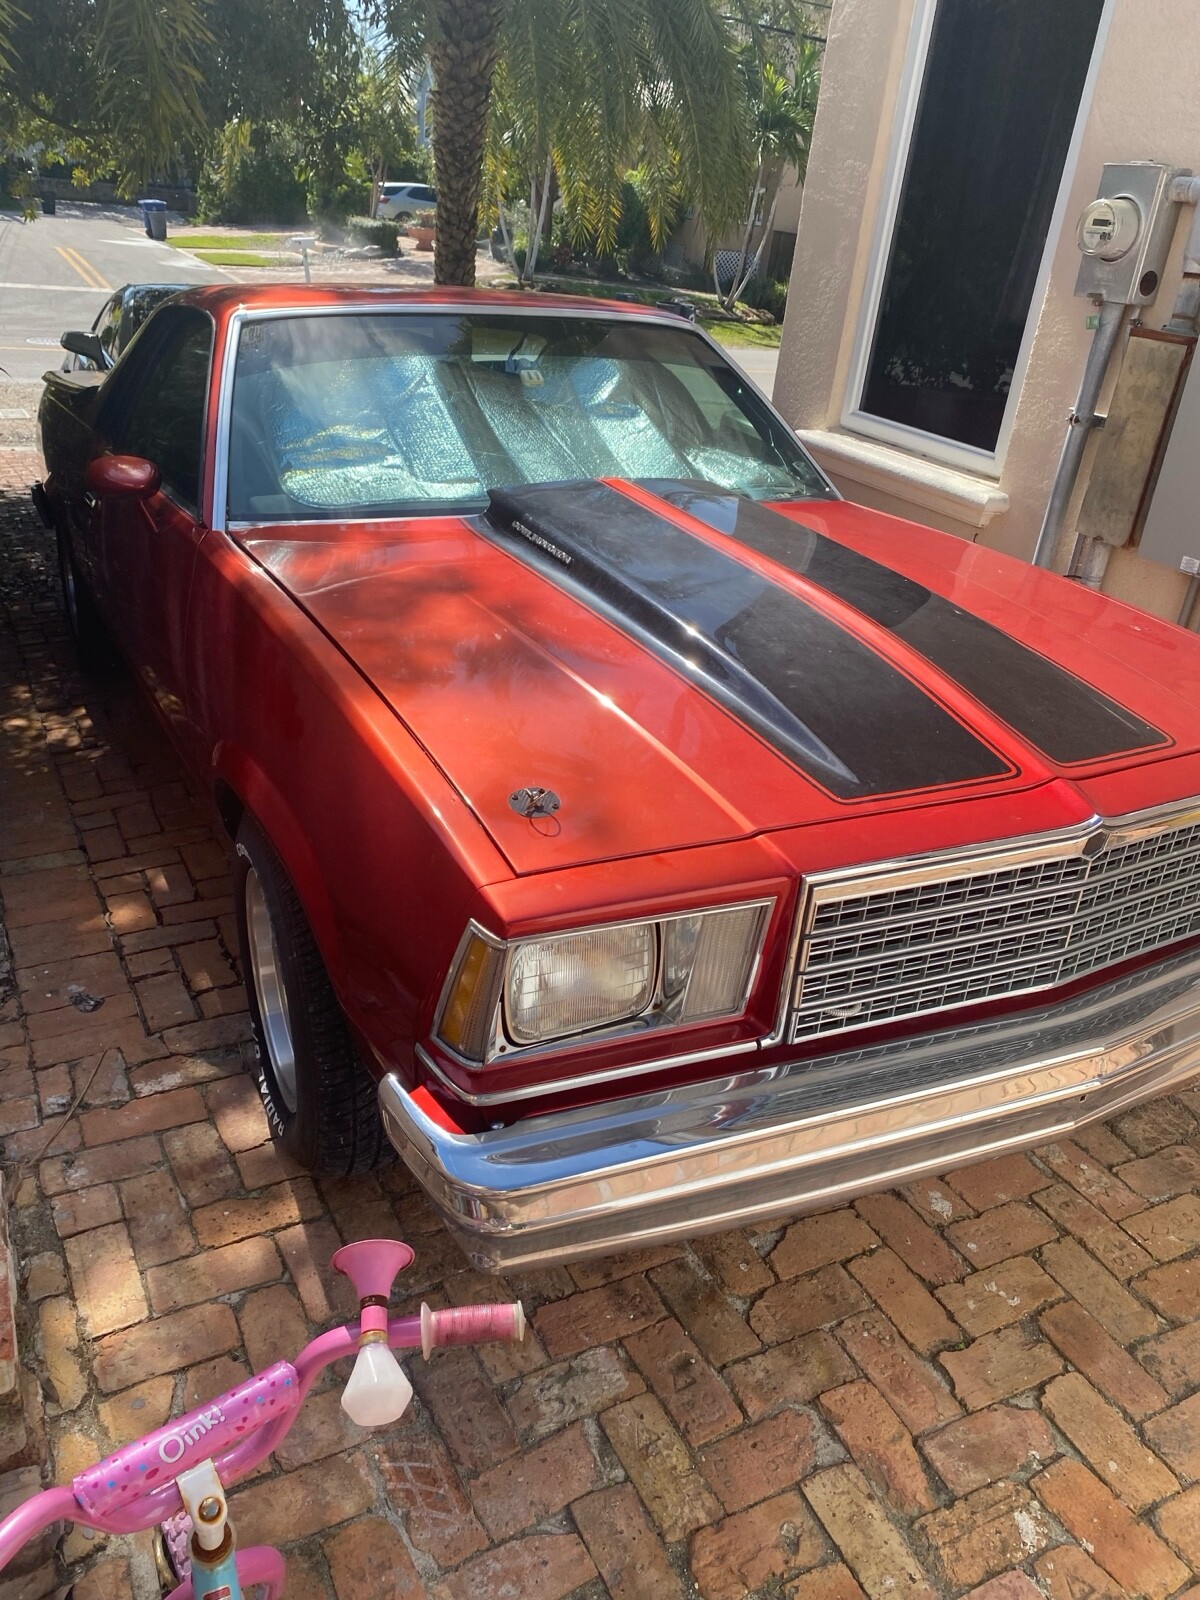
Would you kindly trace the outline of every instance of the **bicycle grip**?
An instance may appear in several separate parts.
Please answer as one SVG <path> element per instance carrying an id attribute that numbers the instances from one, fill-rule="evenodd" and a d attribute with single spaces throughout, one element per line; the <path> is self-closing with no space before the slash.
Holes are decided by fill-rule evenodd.
<path id="1" fill-rule="evenodd" d="M 525 1332 L 526 1320 L 522 1304 L 518 1302 L 474 1305 L 433 1310 L 423 1303 L 421 1307 L 421 1339 L 423 1355 L 428 1359 L 433 1348 L 489 1342 L 522 1341 Z"/>

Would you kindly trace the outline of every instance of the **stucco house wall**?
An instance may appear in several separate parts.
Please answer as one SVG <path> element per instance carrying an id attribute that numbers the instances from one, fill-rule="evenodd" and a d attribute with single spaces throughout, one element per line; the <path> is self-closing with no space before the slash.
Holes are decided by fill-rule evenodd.
<path id="1" fill-rule="evenodd" d="M 774 396 L 842 490 L 852 498 L 1027 558 L 1032 553 L 1092 335 L 1085 322 L 1093 306 L 1072 294 L 1079 263 L 1074 224 L 1084 205 L 1095 195 L 1105 161 L 1156 160 L 1200 172 L 1200 11 L 1195 0 L 1108 0 L 1051 233 L 1049 274 L 1030 311 L 1034 327 L 1009 439 L 988 471 L 950 469 L 908 449 L 863 438 L 841 422 L 902 93 L 915 12 L 922 0 L 836 0 L 832 14 Z M 1119 549 L 1105 574 L 1104 589 L 1164 617 L 1177 617 L 1188 585 L 1182 574 Z M 1183 241 L 1192 214 L 1184 208 L 1158 297 L 1142 314 L 1147 327 L 1165 325 L 1180 282 Z M 1074 543 L 1074 514 L 1086 486 L 1094 439 L 1081 473 L 1055 566 L 1063 571 Z"/>

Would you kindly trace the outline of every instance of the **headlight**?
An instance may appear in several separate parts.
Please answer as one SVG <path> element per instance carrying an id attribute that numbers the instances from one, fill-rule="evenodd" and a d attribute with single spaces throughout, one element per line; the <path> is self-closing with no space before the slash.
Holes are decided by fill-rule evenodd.
<path id="1" fill-rule="evenodd" d="M 509 950 L 504 991 L 506 1030 L 516 1044 L 531 1044 L 568 1036 L 636 1017 L 647 1008 L 653 996 L 657 962 L 657 944 L 653 923 L 639 923 L 518 943 Z"/>
<path id="2" fill-rule="evenodd" d="M 617 924 L 501 944 L 473 926 L 464 938 L 446 986 L 436 1029 L 439 1038 L 460 1056 L 481 1064 L 503 1054 L 555 1041 L 576 1039 L 603 1029 L 675 1026 L 739 1015 L 746 1005 L 760 956 L 772 900 L 656 919 Z"/>

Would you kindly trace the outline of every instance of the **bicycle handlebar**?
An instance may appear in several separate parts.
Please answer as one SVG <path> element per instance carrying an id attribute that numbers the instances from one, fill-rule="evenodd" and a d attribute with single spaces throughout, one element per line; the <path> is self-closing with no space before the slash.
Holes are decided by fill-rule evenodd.
<path id="1" fill-rule="evenodd" d="M 0 1523 L 0 1571 L 27 1542 L 58 1520 L 69 1520 L 112 1535 L 138 1532 L 175 1515 L 183 1506 L 175 1478 L 201 1461 L 212 1458 L 223 1483 L 230 1486 L 253 1470 L 285 1438 L 317 1376 L 334 1361 L 356 1354 L 362 1325 L 355 1321 L 318 1336 L 291 1362 L 283 1361 L 110 1456 L 77 1476 L 71 1486 L 42 1491 Z M 422 1349 L 427 1357 L 437 1347 L 522 1338 L 525 1326 L 524 1310 L 519 1302 L 432 1310 L 423 1304 L 418 1315 L 388 1321 L 388 1345 L 394 1349 Z"/>

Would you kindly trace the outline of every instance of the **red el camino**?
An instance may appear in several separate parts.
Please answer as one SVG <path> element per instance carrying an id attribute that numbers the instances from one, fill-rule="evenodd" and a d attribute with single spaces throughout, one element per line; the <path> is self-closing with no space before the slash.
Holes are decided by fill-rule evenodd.
<path id="1" fill-rule="evenodd" d="M 264 1101 L 280 1142 L 311 1169 L 347 1173 L 376 1161 L 390 1138 L 476 1263 L 494 1269 L 582 1256 L 793 1212 L 1060 1135 L 1200 1071 L 1200 641 L 1183 631 L 999 554 L 841 501 L 770 406 L 703 334 L 671 317 L 617 305 L 460 293 L 242 287 L 195 290 L 156 312 L 108 377 L 50 373 L 41 414 L 48 477 L 35 498 L 57 534 L 67 603 L 82 646 L 107 624 L 221 815 L 236 849 L 238 909 Z"/>

